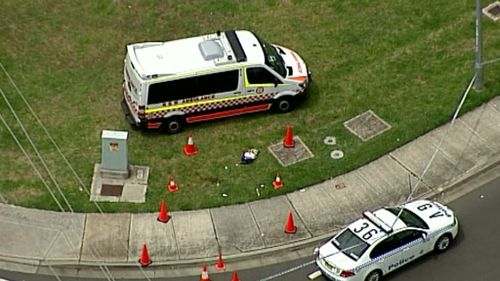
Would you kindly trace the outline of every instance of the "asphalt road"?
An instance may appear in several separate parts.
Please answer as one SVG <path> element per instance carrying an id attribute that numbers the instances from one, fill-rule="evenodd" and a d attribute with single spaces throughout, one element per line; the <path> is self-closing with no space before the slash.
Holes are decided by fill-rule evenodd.
<path id="1" fill-rule="evenodd" d="M 500 221 L 498 217 L 500 213 L 500 173 L 494 168 L 489 174 L 493 173 L 496 178 L 467 194 L 448 204 L 455 210 L 460 221 L 461 231 L 457 239 L 448 252 L 440 255 L 427 255 L 386 277 L 385 281 L 440 281 L 444 280 L 463 281 L 475 280 L 480 281 L 500 280 L 500 267 L 498 263 L 500 259 Z M 237 272 L 241 281 L 301 281 L 308 280 L 307 275 L 316 270 L 315 264 L 301 266 L 313 259 L 312 257 L 282 264 L 272 265 L 268 267 Z M 57 281 L 61 280 L 76 281 L 86 281 L 90 279 L 47 276 L 39 276 L 0 271 L 0 277 L 17 281 Z M 209 274 L 212 281 L 231 281 L 231 272 L 220 274 Z M 192 281 L 199 280 L 199 276 L 175 279 L 177 281 Z M 315 281 L 327 281 L 325 277 L 319 276 Z M 300 269 L 285 273 L 294 267 L 301 267 Z M 162 278 L 157 280 L 173 281 L 174 279 L 168 279 Z"/>
<path id="2" fill-rule="evenodd" d="M 387 276 L 384 280 L 389 281 L 440 281 L 444 280 L 463 281 L 475 280 L 480 281 L 500 280 L 500 219 L 500 176 L 492 181 L 483 185 L 479 188 L 448 204 L 455 210 L 460 221 L 461 231 L 451 248 L 446 252 L 440 255 L 431 254 L 423 257 L 416 261 Z M 276 281 L 301 281 L 308 280 L 306 276 L 315 270 L 315 266 L 311 265 L 304 268 L 271 280 Z M 291 266 L 287 265 L 276 265 L 270 272 L 279 272 Z M 255 272 L 255 275 L 249 275 L 243 280 L 260 280 L 261 273 Z M 327 279 L 322 276 L 315 279 L 315 281 L 326 281 Z M 306 262 L 311 259 L 303 259 L 297 263 Z"/>

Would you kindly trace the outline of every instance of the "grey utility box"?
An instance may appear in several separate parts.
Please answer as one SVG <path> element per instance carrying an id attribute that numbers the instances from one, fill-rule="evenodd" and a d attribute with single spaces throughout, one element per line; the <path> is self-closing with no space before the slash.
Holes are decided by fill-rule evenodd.
<path id="1" fill-rule="evenodd" d="M 124 131 L 120 131 L 102 130 L 102 158 L 101 169 L 103 172 L 107 172 L 121 174 L 126 174 L 128 177 L 129 170 L 128 157 L 127 144 L 128 132 Z"/>

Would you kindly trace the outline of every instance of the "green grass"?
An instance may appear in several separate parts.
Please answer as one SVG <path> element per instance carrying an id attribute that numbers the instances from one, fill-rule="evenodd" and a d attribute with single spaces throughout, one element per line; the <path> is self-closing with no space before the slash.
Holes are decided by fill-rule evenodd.
<path id="1" fill-rule="evenodd" d="M 94 163 L 100 162 L 100 134 L 103 129 L 129 130 L 129 160 L 131 164 L 151 166 L 151 172 L 146 204 L 99 204 L 107 211 L 156 211 L 161 197 L 166 199 L 169 210 L 204 208 L 259 199 L 254 189 L 261 183 L 266 184 L 260 198 L 283 194 L 346 172 L 371 161 L 449 120 L 462 91 L 472 74 L 474 55 L 474 1 L 427 0 L 423 1 L 296 1 L 292 0 L 206 1 L 35 1 L 3 0 L 0 14 L 0 61 L 6 68 L 89 189 Z M 120 106 L 123 61 L 126 44 L 144 41 L 161 41 L 197 35 L 230 28 L 249 29 L 271 42 L 295 49 L 307 62 L 314 78 L 309 98 L 294 111 L 283 115 L 266 113 L 249 115 L 190 126 L 200 153 L 193 157 L 185 157 L 182 153 L 186 133 L 171 136 L 150 132 L 132 131 L 123 116 Z M 3 124 L 0 128 L 0 194 L 14 204 L 49 209 L 58 208 Z M 27 110 L 5 75 L 0 72 L 0 86 L 13 104 L 66 195 L 76 211 L 96 211 L 86 194 L 78 190 L 78 184 Z M 303 139 L 316 157 L 283 169 L 267 150 L 268 145 L 281 141 L 287 123 L 293 124 L 295 133 Z M 392 129 L 366 142 L 350 134 L 342 125 L 345 120 L 370 109 L 392 125 Z M 485 66 L 485 91 L 470 94 L 464 109 L 469 110 L 496 96 L 500 87 L 500 63 Z M 484 18 L 484 58 L 488 59 L 500 57 L 500 25 Z M 30 155 L 34 154 L 3 99 L 0 99 L 0 112 L 11 125 Z M 339 148 L 345 151 L 345 158 L 335 161 L 329 158 L 330 148 L 321 142 L 328 135 L 336 135 Z M 254 147 L 261 151 L 257 162 L 247 166 L 235 166 L 243 149 Z M 281 172 L 286 187 L 280 190 L 270 188 L 276 170 Z M 168 194 L 165 187 L 171 174 L 181 186 L 180 192 Z M 218 187 L 210 180 L 218 177 L 221 183 Z M 40 162 L 34 160 L 38 168 L 43 169 Z M 224 192 L 228 194 L 226 199 L 219 195 Z"/>

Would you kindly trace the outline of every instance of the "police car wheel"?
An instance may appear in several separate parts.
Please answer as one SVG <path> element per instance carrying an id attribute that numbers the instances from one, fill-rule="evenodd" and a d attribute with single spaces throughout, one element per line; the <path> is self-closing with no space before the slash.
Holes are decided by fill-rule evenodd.
<path id="1" fill-rule="evenodd" d="M 438 238 L 438 239 L 435 244 L 435 251 L 439 253 L 447 250 L 451 244 L 452 241 L 451 238 L 449 234 L 445 234 Z"/>
<path id="2" fill-rule="evenodd" d="M 373 271 L 366 277 L 365 281 L 380 281 L 382 278 L 382 273 L 380 271 L 376 270 L 374 271 Z"/>
<path id="3" fill-rule="evenodd" d="M 162 123 L 162 130 L 167 133 L 169 134 L 173 134 L 178 133 L 183 130 L 183 123 L 181 119 L 179 118 L 172 118 L 168 119 Z"/>
<path id="4" fill-rule="evenodd" d="M 292 102 L 290 98 L 281 98 L 277 100 L 274 105 L 274 110 L 279 113 L 284 113 L 288 112 L 292 110 Z"/>

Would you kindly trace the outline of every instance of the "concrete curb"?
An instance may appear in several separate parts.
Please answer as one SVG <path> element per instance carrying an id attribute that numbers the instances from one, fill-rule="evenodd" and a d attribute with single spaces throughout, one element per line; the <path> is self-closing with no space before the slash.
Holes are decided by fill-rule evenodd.
<path id="1" fill-rule="evenodd" d="M 86 262 L 71 260 L 41 260 L 18 256 L 10 256 L 0 255 L 0 267 L 14 271 L 38 274 L 57 274 L 61 276 L 92 277 L 102 277 L 102 273 L 98 266 L 108 266 L 115 278 L 140 278 L 145 276 L 152 277 L 179 277 L 199 274 L 203 263 L 212 266 L 217 262 L 217 257 L 197 259 L 168 261 L 159 261 L 146 268 L 141 268 L 138 263 L 126 262 Z M 337 230 L 341 230 L 343 226 L 339 226 L 334 230 L 325 234 L 278 246 L 266 248 L 234 255 L 223 256 L 224 261 L 230 270 L 239 270 L 302 258 L 312 255 L 313 249 L 335 234 Z M 464 173 L 420 196 L 419 199 L 426 199 L 443 200 L 443 197 L 455 187 L 484 172 L 495 166 L 500 164 L 500 153 L 496 153 L 485 162 L 473 167 Z"/>
<path id="2" fill-rule="evenodd" d="M 130 251 L 130 245 L 127 251 L 111 257 L 119 257 L 121 261 L 95 261 L 87 255 L 86 259 L 82 259 L 83 240 L 81 240 L 80 253 L 71 255 L 62 255 L 68 258 L 51 258 L 48 251 L 39 255 L 28 256 L 0 254 L 0 268 L 8 270 L 28 273 L 92 278 L 103 278 L 102 266 L 110 271 L 113 277 L 126 279 L 131 278 L 142 278 L 146 276 L 154 278 L 163 277 L 174 277 L 200 275 L 201 271 L 201 265 L 205 263 L 210 266 L 209 271 L 213 272 L 213 266 L 217 261 L 217 246 L 221 248 L 222 242 L 218 240 L 216 226 L 211 211 L 199 216 L 204 223 L 211 222 L 210 227 L 200 229 L 199 232 L 214 231 L 215 239 L 211 237 L 194 246 L 190 244 L 199 240 L 188 240 L 189 244 L 184 240 L 183 246 L 194 248 L 198 255 L 190 255 L 207 258 L 195 258 L 189 259 L 189 255 L 184 259 L 155 261 L 153 256 L 153 264 L 143 269 L 135 259 L 136 253 Z M 310 201 L 302 205 L 316 214 L 320 214 L 330 222 L 336 222 L 317 232 L 315 237 L 298 212 L 299 232 L 303 231 L 301 235 L 307 235 L 308 237 L 298 235 L 286 237 L 291 239 L 271 239 L 268 245 L 274 245 L 261 248 L 255 244 L 239 253 L 223 255 L 223 259 L 229 270 L 238 270 L 259 267 L 305 257 L 310 257 L 314 247 L 318 246 L 343 227 L 342 222 L 346 224 L 347 220 L 336 220 L 338 216 L 353 210 L 337 209 L 338 205 L 346 207 L 334 199 L 339 195 L 343 194 L 344 202 L 351 201 L 359 206 L 354 214 L 359 215 L 358 211 L 362 208 L 377 208 L 387 204 L 382 202 L 395 202 L 400 203 L 405 200 L 406 195 L 389 201 L 374 200 L 368 201 L 360 201 L 360 197 L 367 197 L 364 193 L 346 199 L 344 190 L 331 197 L 322 200 L 323 204 L 312 195 L 303 198 L 316 199 L 321 209 L 311 209 Z M 449 177 L 436 177 L 431 181 L 422 183 L 429 191 L 414 198 L 445 201 L 449 198 L 460 196 L 480 185 L 473 178 L 492 169 L 500 164 L 500 146 L 490 145 L 487 154 L 481 154 L 485 157 L 468 159 L 469 166 L 457 174 L 445 174 Z M 246 203 L 254 205 L 256 209 L 252 211 L 251 206 L 247 206 L 251 214 L 259 208 L 271 206 L 275 207 L 280 206 L 286 209 L 298 207 L 296 205 L 292 206 L 290 195 L 282 195 L 286 198 L 279 198 L 271 200 L 265 204 L 258 204 Z M 488 123 L 482 128 L 482 132 L 495 131 L 496 135 L 488 135 L 490 143 L 494 142 L 498 138 L 500 131 L 496 132 L 498 122 L 500 122 L 500 112 L 495 109 L 493 116 L 490 109 Z M 418 170 L 418 165 L 413 164 L 413 168 L 402 162 L 394 156 L 395 164 L 380 164 L 382 169 L 391 168 L 400 165 L 405 174 L 415 176 L 414 171 Z M 355 186 L 362 185 L 366 177 L 348 173 L 341 179 Z M 430 138 L 424 141 L 417 139 L 413 141 L 414 145 L 409 148 L 414 150 L 410 156 L 416 156 L 415 152 L 421 152 L 418 147 L 429 146 Z M 242 240 L 246 235 L 254 241 L 260 238 L 258 234 L 264 234 L 263 229 L 258 229 L 257 237 L 246 231 L 240 236 L 235 235 L 233 231 L 228 233 L 233 236 Z M 470 114 L 472 122 L 479 120 L 489 105 L 484 105 L 474 114 Z M 318 189 L 311 188 L 311 192 L 317 196 L 323 197 L 328 187 L 319 185 Z M 474 131 L 475 136 L 479 136 L 477 142 L 486 145 L 486 139 L 480 137 L 476 131 L 476 126 L 467 127 L 462 125 L 464 130 Z M 116 224 L 123 225 L 128 222 L 125 232 L 129 234 L 132 230 L 130 218 L 124 218 Z M 406 185 L 399 180 L 399 185 L 390 185 L 391 181 L 384 179 L 380 184 L 384 186 L 395 186 L 399 188 Z M 330 206 L 335 209 L 331 212 L 335 214 L 334 221 L 329 217 L 325 217 L 325 213 L 318 211 L 329 210 Z M 40 224 L 48 224 L 60 217 L 46 214 L 46 219 Z M 442 162 L 445 169 L 449 167 L 453 157 L 443 157 Z M 274 212 L 260 212 L 259 218 L 266 218 L 276 216 Z M 184 228 L 184 234 L 192 232 L 189 226 L 192 221 L 187 220 L 187 224 Z M 378 179 L 378 170 L 373 170 L 365 176 L 370 174 Z M 93 234 L 102 232 L 102 228 L 95 228 Z M 277 227 L 273 230 L 282 234 L 282 229 Z M 272 220 L 271 228 L 276 226 L 276 220 Z M 379 194 L 389 191 L 389 189 L 379 190 Z M 83 220 L 80 220 L 80 227 L 85 227 Z M 9 235 L 18 235 L 20 230 L 15 230 L 19 232 L 13 232 Z M 26 236 L 37 240 L 39 236 Z M 108 249 L 103 249 L 103 253 L 107 250 L 116 250 L 112 247 Z M 199 249 L 211 244 L 211 248 Z M 251 223 L 257 224 L 254 216 Z M 442 170 L 440 174 L 444 174 L 449 170 Z M 500 104 L 500 97 L 494 101 Z M 426 161 L 421 156 L 418 161 Z M 429 182 L 434 182 L 434 186 L 429 186 Z M 107 224 L 99 221 L 99 226 Z M 204 255 L 198 253 L 205 249 Z M 369 192 L 376 186 L 371 185 Z M 333 204 L 325 204 L 325 200 L 329 203 L 337 202 Z M 88 223 L 88 215 L 84 218 Z M 112 230 L 112 235 L 118 232 Z M 101 258 L 109 257 L 103 254 Z M 98 235 L 94 239 L 100 239 Z M 444 129 L 440 127 L 435 130 Z M 367 192 L 366 188 L 361 190 Z M 13 211 L 9 209 L 8 214 Z M 235 223 L 233 219 L 231 226 Z M 38 253 L 33 251 L 27 253 Z M 118 239 L 113 235 L 114 240 Z M 179 252 L 176 252 L 179 259 Z M 45 228 L 50 228 L 49 224 Z M 476 115 L 479 111 L 480 116 Z M 394 173 L 388 175 L 394 176 Z M 391 156 L 392 152 L 387 155 Z M 175 245 L 179 248 L 179 244 Z M 93 245 L 87 246 L 89 248 Z"/>

